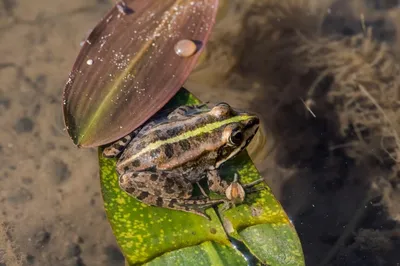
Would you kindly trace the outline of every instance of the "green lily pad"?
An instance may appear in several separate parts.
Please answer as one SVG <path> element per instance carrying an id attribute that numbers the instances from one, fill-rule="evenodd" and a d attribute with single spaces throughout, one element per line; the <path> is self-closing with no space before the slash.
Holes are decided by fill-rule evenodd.
<path id="1" fill-rule="evenodd" d="M 245 203 L 224 212 L 221 207 L 208 209 L 207 214 L 212 218 L 209 220 L 194 214 L 146 205 L 127 194 L 119 188 L 118 177 L 115 168 L 115 159 L 107 159 L 101 156 L 101 147 L 99 153 L 101 184 L 106 213 L 118 243 L 129 264 L 133 265 L 147 263 L 151 265 L 248 265 L 248 259 L 252 257 L 258 264 L 279 265 L 305 265 L 300 242 L 295 230 L 280 204 L 275 198 L 269 188 L 264 184 L 256 185 L 260 190 L 246 196 Z M 220 168 L 223 179 L 232 179 L 235 172 L 240 175 L 241 182 L 245 184 L 261 178 L 246 152 L 244 152 Z M 197 104 L 201 102 L 183 88 L 178 93 L 164 108 L 170 108 L 185 104 Z M 236 243 L 241 243 L 244 248 L 235 249 Z"/>

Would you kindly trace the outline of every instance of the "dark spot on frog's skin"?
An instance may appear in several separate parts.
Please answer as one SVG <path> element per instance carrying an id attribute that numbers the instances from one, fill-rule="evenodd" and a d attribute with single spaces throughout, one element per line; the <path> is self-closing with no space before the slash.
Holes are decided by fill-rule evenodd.
<path id="1" fill-rule="evenodd" d="M 124 148 L 124 146 L 117 143 L 115 143 L 114 146 L 114 148 L 118 150 L 118 151 L 122 151 Z"/>
<path id="2" fill-rule="evenodd" d="M 218 231 L 214 228 L 210 228 L 210 233 L 212 234 L 216 234 L 217 232 Z"/>
<path id="3" fill-rule="evenodd" d="M 132 139 L 132 136 L 130 135 L 126 135 L 126 136 L 122 138 L 119 142 L 120 143 L 123 145 L 124 145 Z"/>
<path id="4" fill-rule="evenodd" d="M 124 189 L 127 193 L 132 194 L 134 193 L 136 189 L 132 186 L 128 186 L 130 187 L 125 187 L 125 189 Z M 139 197 L 138 199 L 140 200 Z"/>
<path id="5" fill-rule="evenodd" d="M 158 175 L 156 174 L 151 174 L 150 179 L 152 181 L 157 181 L 158 179 Z"/>
<path id="6" fill-rule="evenodd" d="M 157 196 L 161 196 L 162 192 L 161 194 L 161 190 L 157 189 L 154 189 L 154 195 Z"/>
<path id="7" fill-rule="evenodd" d="M 171 128 L 173 129 L 168 129 L 167 132 L 168 137 L 169 136 L 173 136 L 178 135 L 176 134 L 180 131 L 176 129 L 178 128 Z"/>
<path id="8" fill-rule="evenodd" d="M 175 199 L 171 199 L 169 203 L 168 202 L 168 207 L 174 208 L 172 207 L 176 206 L 177 202 L 177 200 Z"/>
<path id="9" fill-rule="evenodd" d="M 146 146 L 146 143 L 144 142 L 140 142 L 136 145 L 135 149 L 137 150 L 141 150 L 145 148 L 144 147 Z"/>
<path id="10" fill-rule="evenodd" d="M 147 192 L 141 192 L 137 197 L 138 200 L 142 200 L 148 197 L 149 195 L 149 193 Z"/>
<path id="11" fill-rule="evenodd" d="M 186 191 L 181 191 L 179 194 L 179 198 L 185 198 L 186 194 Z"/>
<path id="12" fill-rule="evenodd" d="M 168 177 L 168 173 L 164 172 L 159 173 L 159 175 L 164 179 L 166 179 Z"/>
<path id="13" fill-rule="evenodd" d="M 170 187 L 166 187 L 165 190 L 165 191 L 167 194 L 171 194 L 175 193 L 175 190 Z"/>
<path id="14" fill-rule="evenodd" d="M 141 163 L 139 159 L 135 160 L 134 160 L 131 165 L 134 167 L 138 167 L 142 164 Z"/>
<path id="15" fill-rule="evenodd" d="M 164 147 L 165 154 L 167 158 L 172 158 L 174 154 L 173 148 L 171 144 L 166 144 Z"/>
<path id="16" fill-rule="evenodd" d="M 124 168 L 124 172 L 128 172 L 130 169 L 130 167 L 129 166 L 125 166 Z"/>
<path id="17" fill-rule="evenodd" d="M 145 188 L 146 186 L 147 185 L 142 182 L 135 182 L 135 183 L 138 189 L 139 188 L 140 189 L 141 188 Z"/>
<path id="18" fill-rule="evenodd" d="M 190 150 L 191 146 L 190 147 L 190 142 L 187 140 L 183 140 L 179 142 L 179 144 L 181 148 L 183 151 L 187 151 Z"/>
<path id="19" fill-rule="evenodd" d="M 174 185 L 174 183 L 172 179 L 168 178 L 167 178 L 165 182 L 165 192 L 169 194 L 171 194 L 175 193 L 175 190 L 173 189 Z"/>
<path id="20" fill-rule="evenodd" d="M 159 207 L 163 206 L 163 199 L 160 197 L 158 197 L 156 201 L 156 206 L 161 206 Z"/>

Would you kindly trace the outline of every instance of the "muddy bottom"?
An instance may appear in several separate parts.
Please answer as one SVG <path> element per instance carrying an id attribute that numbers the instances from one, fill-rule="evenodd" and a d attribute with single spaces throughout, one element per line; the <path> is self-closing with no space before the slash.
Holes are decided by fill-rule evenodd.
<path id="1" fill-rule="evenodd" d="M 204 101 L 225 101 L 236 107 L 256 111 L 262 116 L 265 129 L 258 142 L 265 144 L 262 149 L 252 146 L 250 151 L 258 167 L 291 218 L 300 236 L 308 265 L 392 265 L 400 264 L 400 212 L 400 186 L 397 179 L 387 179 L 393 172 L 393 163 L 382 162 L 374 156 L 366 156 L 359 160 L 345 148 L 353 139 L 340 131 L 348 126 L 332 102 L 325 98 L 331 88 L 340 85 L 335 75 L 326 78 L 317 86 L 324 91 L 315 99 L 319 104 L 308 109 L 304 102 L 308 90 L 320 73 L 317 67 L 306 73 L 287 51 L 281 54 L 288 56 L 271 61 L 271 40 L 280 40 L 288 31 L 282 30 L 279 36 L 261 26 L 265 17 L 278 14 L 271 9 L 277 1 L 264 1 L 272 5 L 249 7 L 257 1 L 232 1 L 230 12 L 248 11 L 241 21 L 223 22 L 216 29 L 231 26 L 231 30 L 211 39 L 209 46 L 216 50 L 228 47 L 215 62 L 195 72 L 186 87 Z M 97 0 L 78 1 L 44 0 L 30 1 L 4 0 L 0 2 L 0 144 L 0 220 L 3 224 L 0 233 L 0 265 L 124 265 L 124 259 L 118 248 L 104 212 L 100 188 L 96 149 L 76 149 L 65 132 L 61 112 L 62 90 L 84 37 L 110 7 L 113 1 Z M 310 13 L 327 15 L 320 26 L 326 35 L 354 36 L 370 26 L 375 29 L 372 39 L 380 42 L 384 41 L 396 48 L 400 14 L 397 7 L 389 1 L 326 1 L 298 1 L 313 8 Z M 313 28 L 317 22 L 310 19 L 312 26 L 308 25 L 305 13 L 287 12 L 287 16 L 300 17 L 291 21 L 287 27 Z M 233 36 L 239 36 L 240 41 L 232 42 Z M 315 3 L 319 3 L 324 9 L 315 8 Z M 207 84 L 200 83 L 205 74 Z"/>

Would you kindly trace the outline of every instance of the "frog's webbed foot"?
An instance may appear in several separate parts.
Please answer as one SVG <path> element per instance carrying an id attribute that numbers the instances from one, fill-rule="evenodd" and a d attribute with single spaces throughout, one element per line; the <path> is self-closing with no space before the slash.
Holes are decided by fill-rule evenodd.
<path id="1" fill-rule="evenodd" d="M 232 208 L 236 207 L 237 204 L 241 204 L 245 200 L 245 196 L 252 193 L 265 189 L 265 187 L 257 188 L 253 187 L 262 182 L 263 182 L 263 178 L 250 183 L 243 185 L 240 184 L 237 179 L 237 175 L 235 173 L 235 180 L 230 184 L 225 193 L 228 200 L 230 201 L 225 202 L 221 209 L 222 212 L 226 211 Z"/>
<path id="2" fill-rule="evenodd" d="M 243 188 L 246 194 L 251 194 L 262 190 L 267 189 L 266 186 L 258 187 L 254 187 L 257 185 L 265 181 L 263 180 L 265 179 L 261 178 L 260 179 L 253 181 L 253 182 L 242 185 Z"/>
<path id="3" fill-rule="evenodd" d="M 239 181 L 239 176 L 236 172 L 233 180 L 229 185 L 224 179 L 223 181 L 216 170 L 208 171 L 208 181 L 209 189 L 220 194 L 224 194 L 229 201 L 225 202 L 224 206 L 222 207 L 222 211 L 224 211 L 234 207 L 238 204 L 241 204 L 244 200 L 246 195 L 265 189 L 265 187 L 254 187 L 263 182 L 263 179 L 259 179 L 250 183 L 242 185 Z"/>
<path id="4" fill-rule="evenodd" d="M 198 200 L 190 199 L 163 199 L 162 198 L 163 202 L 159 207 L 169 208 L 170 209 L 179 210 L 196 214 L 206 218 L 210 221 L 210 217 L 204 212 L 209 208 L 222 203 L 226 204 L 229 202 L 225 199 L 214 199 L 216 200 L 208 199 L 196 199 Z"/>
<path id="5" fill-rule="evenodd" d="M 227 198 L 236 203 L 240 203 L 244 201 L 245 195 L 253 193 L 262 190 L 267 188 L 265 187 L 258 187 L 256 188 L 255 186 L 263 182 L 263 179 L 261 178 L 250 183 L 245 184 L 241 185 L 239 181 L 239 177 L 237 173 L 236 172 L 233 181 L 226 190 L 225 193 Z"/>

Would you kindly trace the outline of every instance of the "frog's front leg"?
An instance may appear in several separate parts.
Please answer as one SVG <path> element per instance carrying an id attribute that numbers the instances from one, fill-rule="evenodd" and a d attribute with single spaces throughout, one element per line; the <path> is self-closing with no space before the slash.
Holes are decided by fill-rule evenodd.
<path id="1" fill-rule="evenodd" d="M 235 173 L 234 180 L 230 184 L 224 180 L 220 177 L 217 170 L 212 170 L 207 172 L 208 184 L 210 190 L 217 193 L 222 195 L 226 195 L 228 199 L 236 201 L 243 201 L 244 199 L 245 193 L 248 194 L 256 192 L 265 188 L 255 188 L 256 185 L 262 183 L 264 179 L 259 179 L 250 183 L 242 185 L 239 182 L 239 178 L 237 173 Z M 239 191 L 242 193 L 236 194 L 235 191 Z"/>
<path id="2" fill-rule="evenodd" d="M 210 190 L 217 193 L 224 196 L 227 189 L 229 186 L 228 182 L 222 179 L 221 178 L 217 170 L 211 170 L 207 172 L 207 176 L 208 186 Z"/>
<path id="3" fill-rule="evenodd" d="M 207 198 L 203 199 L 190 199 L 192 196 L 193 186 L 189 181 L 181 177 L 172 176 L 167 173 L 137 172 L 130 172 L 120 176 L 119 181 L 120 187 L 126 192 L 145 204 L 177 210 L 194 213 L 204 217 L 209 218 L 205 213 L 205 209 L 214 205 L 221 203 L 226 203 L 225 199 L 212 200 Z"/>

